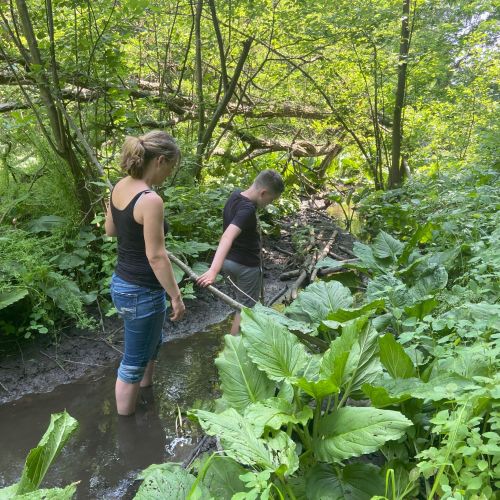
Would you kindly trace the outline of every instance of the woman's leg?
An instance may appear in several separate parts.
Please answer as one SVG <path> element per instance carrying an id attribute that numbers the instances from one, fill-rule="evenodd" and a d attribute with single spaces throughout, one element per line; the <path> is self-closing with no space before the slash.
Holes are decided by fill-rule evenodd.
<path id="1" fill-rule="evenodd" d="M 139 390 L 139 383 L 128 383 L 117 378 L 115 386 L 115 392 L 117 412 L 119 415 L 126 416 L 132 415 L 135 411 L 137 399 L 137 397 Z"/>
<path id="2" fill-rule="evenodd" d="M 152 385 L 155 355 L 161 342 L 162 328 L 165 317 L 165 311 L 158 313 L 154 313 L 147 317 L 130 321 L 125 320 L 125 343 L 124 356 L 118 370 L 118 376 L 115 388 L 118 415 L 131 415 L 135 410 L 139 388 Z"/>
<path id="3" fill-rule="evenodd" d="M 153 385 L 153 379 L 155 364 L 155 360 L 150 360 L 147 365 L 142 379 L 140 383 L 140 387 L 142 388 L 149 387 Z"/>

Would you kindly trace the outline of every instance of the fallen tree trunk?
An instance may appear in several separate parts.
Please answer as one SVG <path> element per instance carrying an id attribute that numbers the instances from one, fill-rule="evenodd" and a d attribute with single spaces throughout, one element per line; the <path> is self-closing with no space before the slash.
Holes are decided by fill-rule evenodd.
<path id="1" fill-rule="evenodd" d="M 324 247 L 318 256 L 316 260 L 316 263 L 328 255 L 328 253 L 336 238 L 338 234 L 338 230 L 335 230 L 332 235 L 330 239 Z M 318 272 L 318 268 L 314 268 L 311 274 L 310 281 L 314 282 Z"/>
<path id="2" fill-rule="evenodd" d="M 210 284 L 207 288 L 208 290 L 219 298 L 224 302 L 237 311 L 239 311 L 245 306 L 230 297 Z M 179 259 L 171 253 L 167 252 L 170 260 L 176 264 L 180 268 L 185 272 L 192 281 L 196 282 L 199 277 L 192 269 Z"/>
<path id="3" fill-rule="evenodd" d="M 300 269 L 296 269 L 294 270 L 288 271 L 281 274 L 279 278 L 281 282 L 282 281 L 286 281 L 294 277 L 300 276 L 299 275 L 301 271 Z"/>

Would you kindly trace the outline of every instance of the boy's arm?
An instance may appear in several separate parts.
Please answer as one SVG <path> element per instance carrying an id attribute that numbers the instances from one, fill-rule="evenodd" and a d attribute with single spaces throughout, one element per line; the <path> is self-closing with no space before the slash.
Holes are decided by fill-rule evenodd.
<path id="1" fill-rule="evenodd" d="M 239 227 L 233 224 L 230 224 L 223 234 L 220 241 L 210 268 L 210 269 L 200 276 L 197 281 L 197 285 L 204 287 L 208 286 L 214 283 L 218 274 L 221 270 L 225 259 L 235 239 L 243 231 Z"/>

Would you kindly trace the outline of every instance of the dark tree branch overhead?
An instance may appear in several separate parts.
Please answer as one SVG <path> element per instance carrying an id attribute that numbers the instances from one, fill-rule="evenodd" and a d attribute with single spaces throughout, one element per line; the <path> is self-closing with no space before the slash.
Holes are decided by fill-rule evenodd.
<path id="1" fill-rule="evenodd" d="M 238 129 L 233 124 L 229 123 L 220 125 L 227 128 L 244 142 L 248 148 L 241 154 L 237 156 L 231 155 L 222 150 L 217 150 L 212 153 L 216 156 L 222 156 L 227 158 L 236 163 L 248 160 L 267 153 L 281 151 L 286 152 L 295 157 L 312 157 L 329 156 L 331 160 L 340 153 L 342 146 L 335 144 L 316 145 L 308 141 L 301 140 L 287 141 L 264 139 L 256 137 L 243 130 Z"/>
<path id="2" fill-rule="evenodd" d="M 227 66 L 222 35 L 221 33 L 214 0 L 207 0 L 210 8 L 214 30 L 216 35 L 221 67 L 220 69 L 221 73 L 221 77 L 224 93 L 227 93 L 229 86 L 229 82 L 227 72 Z"/>

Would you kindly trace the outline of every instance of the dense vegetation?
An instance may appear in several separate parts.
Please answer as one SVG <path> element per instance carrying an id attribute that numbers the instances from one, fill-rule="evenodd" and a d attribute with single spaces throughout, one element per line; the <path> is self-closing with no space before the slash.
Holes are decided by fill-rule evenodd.
<path id="1" fill-rule="evenodd" d="M 366 498 L 493 498 L 500 485 L 499 300 L 500 256 L 498 149 L 498 23 L 494 1 L 338 0 L 327 8 L 322 1 L 125 0 L 118 2 L 13 0 L 1 4 L 0 75 L 0 347 L 45 334 L 56 334 L 67 323 L 91 327 L 112 310 L 107 289 L 115 255 L 115 242 L 102 234 L 103 213 L 111 182 L 118 180 L 117 156 L 124 137 L 158 127 L 170 131 L 180 143 L 184 160 L 174 179 L 160 189 L 172 229 L 166 247 L 198 270 L 205 268 L 220 234 L 220 210 L 229 190 L 247 183 L 262 168 L 277 168 L 286 179 L 287 195 L 267 216 L 267 223 L 279 224 L 279 215 L 296 211 L 300 197 L 321 196 L 339 207 L 347 229 L 355 215 L 362 226 L 353 250 L 358 260 L 345 264 L 327 258 L 318 265 L 345 271 L 311 284 L 284 311 L 261 307 L 243 312 L 242 337 L 226 337 L 224 350 L 217 359 L 222 396 L 212 407 L 189 412 L 207 434 L 219 436 L 224 453 L 202 457 L 187 471 L 174 464 L 155 465 L 144 471 L 138 498 Z M 182 281 L 185 298 L 196 296 L 192 284 Z M 39 486 L 41 480 L 22 484 L 27 495 Z M 68 417 L 58 416 L 62 430 Z"/>
<path id="2" fill-rule="evenodd" d="M 197 241 L 198 253 L 189 262 L 208 259 L 207 251 L 219 235 L 218 207 L 230 185 L 245 185 L 262 167 L 277 167 L 287 178 L 289 198 L 323 190 L 350 215 L 360 199 L 373 189 L 395 188 L 406 176 L 424 167 L 431 171 L 493 165 L 498 127 L 496 100 L 498 68 L 494 58 L 497 36 L 494 4 L 488 1 L 418 2 L 336 2 L 327 13 L 322 2 L 253 0 L 246 3 L 172 0 L 104 2 L 14 0 L 1 4 L 0 83 L 0 157 L 1 235 L 0 322 L 3 333 L 20 338 L 56 331 L 69 318 L 87 326 L 86 305 L 98 302 L 103 314 L 108 313 L 107 288 L 114 244 L 102 236 L 102 213 L 108 194 L 108 182 L 118 179 L 116 160 L 123 137 L 157 127 L 172 131 L 183 151 L 182 168 L 164 193 L 169 216 L 177 217 L 173 233 L 182 253 L 190 252 L 186 241 Z M 208 223 L 199 228 L 200 214 Z"/>
<path id="3" fill-rule="evenodd" d="M 225 453 L 219 457 L 207 456 L 194 465 L 191 474 L 171 464 L 150 467 L 143 475 L 145 480 L 136 498 L 148 498 L 148 494 L 175 491 L 183 499 L 182 488 L 190 492 L 185 498 L 372 498 L 493 498 L 500 483 L 499 404 L 500 306 L 498 302 L 500 277 L 499 182 L 494 172 L 475 171 L 447 177 L 417 179 L 398 192 L 368 198 L 362 212 L 373 229 L 389 213 L 399 213 L 400 224 L 391 225 L 404 242 L 381 230 L 369 245 L 356 243 L 353 250 L 359 261 L 348 265 L 355 270 L 366 290 L 353 296 L 348 288 L 335 279 L 310 284 L 283 313 L 261 307 L 244 312 L 241 338 L 226 337 L 226 347 L 216 361 L 221 381 L 222 395 L 214 412 L 199 409 L 191 412 L 208 434 L 219 436 Z M 325 351 L 317 352 L 293 336 L 297 330 L 325 341 Z M 353 458 L 379 451 L 370 460 L 380 466 Z M 330 267 L 337 263 L 327 259 L 319 264 Z"/>

